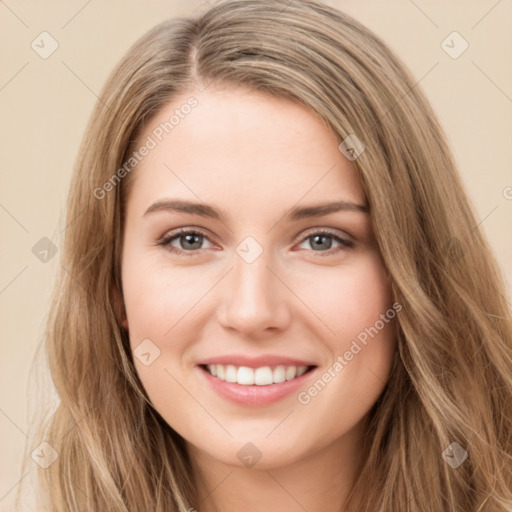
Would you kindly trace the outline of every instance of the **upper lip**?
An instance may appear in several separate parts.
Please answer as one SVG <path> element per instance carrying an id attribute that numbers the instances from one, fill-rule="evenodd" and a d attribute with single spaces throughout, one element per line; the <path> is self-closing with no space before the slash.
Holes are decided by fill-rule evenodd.
<path id="1" fill-rule="evenodd" d="M 216 364 L 240 366 L 255 368 L 270 366 L 276 366 L 280 365 L 287 366 L 316 366 L 314 363 L 290 357 L 277 355 L 263 355 L 255 357 L 251 357 L 239 354 L 218 356 L 205 359 L 199 362 L 198 365 L 212 365 Z"/>

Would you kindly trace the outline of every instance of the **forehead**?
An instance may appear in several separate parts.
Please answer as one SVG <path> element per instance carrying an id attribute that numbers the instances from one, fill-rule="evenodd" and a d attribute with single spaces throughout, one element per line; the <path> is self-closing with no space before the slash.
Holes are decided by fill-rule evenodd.
<path id="1" fill-rule="evenodd" d="M 146 203 L 157 196 L 181 194 L 191 198 L 226 200 L 234 203 L 255 202 L 269 206 L 299 201 L 306 193 L 310 199 L 324 199 L 327 192 L 332 200 L 338 191 L 346 199 L 364 203 L 365 197 L 354 166 L 338 149 L 339 140 L 328 128 L 322 118 L 310 109 L 290 100 L 246 89 L 228 88 L 219 89 L 211 86 L 202 93 L 194 90 L 175 98 L 161 109 L 146 125 L 139 137 L 137 147 L 142 146 L 150 138 L 155 142 L 154 147 L 142 160 L 134 171 L 134 200 Z M 184 108 L 190 101 L 194 97 L 194 108 Z"/>

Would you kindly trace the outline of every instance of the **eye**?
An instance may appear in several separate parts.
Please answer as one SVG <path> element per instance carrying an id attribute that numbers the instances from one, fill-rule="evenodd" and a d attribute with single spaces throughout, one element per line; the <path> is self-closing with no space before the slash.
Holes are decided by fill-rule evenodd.
<path id="1" fill-rule="evenodd" d="M 344 249 L 354 248 L 354 242 L 327 230 L 321 230 L 309 234 L 301 243 L 302 244 L 307 243 L 314 252 L 322 252 L 321 256 L 328 256 Z M 339 246 L 333 248 L 333 242 Z"/>
<path id="2" fill-rule="evenodd" d="M 205 234 L 201 233 L 200 231 L 189 229 L 183 229 L 176 232 L 165 235 L 161 240 L 158 245 L 165 247 L 171 252 L 178 254 L 188 255 L 186 256 L 192 255 L 202 248 L 203 241 L 208 240 Z"/>
<path id="3" fill-rule="evenodd" d="M 209 240 L 207 236 L 199 230 L 191 229 L 182 229 L 165 235 L 158 244 L 166 248 L 171 252 L 180 255 L 191 256 L 201 250 L 204 242 Z M 313 251 L 323 253 L 321 256 L 328 256 L 345 249 L 354 248 L 354 242 L 335 233 L 325 230 L 312 232 L 302 239 L 301 245 L 307 243 Z M 333 249 L 333 243 L 337 245 Z"/>

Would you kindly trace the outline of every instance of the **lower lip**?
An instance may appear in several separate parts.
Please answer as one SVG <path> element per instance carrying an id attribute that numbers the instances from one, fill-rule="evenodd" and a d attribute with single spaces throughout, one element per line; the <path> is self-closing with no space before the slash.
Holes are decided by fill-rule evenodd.
<path id="1" fill-rule="evenodd" d="M 316 369 L 314 368 L 299 377 L 280 383 L 265 385 L 241 385 L 237 383 L 232 383 L 224 381 L 213 376 L 204 368 L 198 367 L 201 373 L 215 391 L 220 395 L 240 405 L 255 407 L 260 407 L 272 404 L 291 394 L 300 388 Z"/>

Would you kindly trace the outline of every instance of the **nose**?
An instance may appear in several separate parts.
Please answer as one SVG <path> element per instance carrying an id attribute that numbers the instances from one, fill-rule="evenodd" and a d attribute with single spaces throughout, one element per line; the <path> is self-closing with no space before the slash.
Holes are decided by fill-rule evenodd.
<path id="1" fill-rule="evenodd" d="M 276 270 L 269 268 L 271 263 L 265 251 L 252 263 L 247 262 L 236 254 L 234 256 L 233 268 L 223 281 L 220 292 L 222 301 L 218 309 L 218 321 L 224 327 L 251 337 L 265 336 L 286 328 L 290 321 L 290 292 L 276 275 Z"/>

